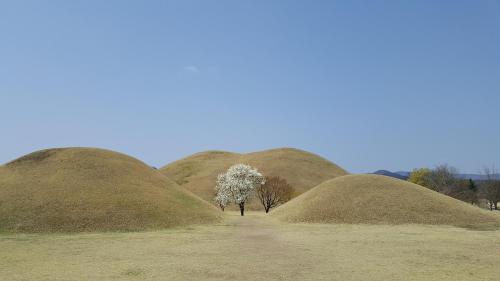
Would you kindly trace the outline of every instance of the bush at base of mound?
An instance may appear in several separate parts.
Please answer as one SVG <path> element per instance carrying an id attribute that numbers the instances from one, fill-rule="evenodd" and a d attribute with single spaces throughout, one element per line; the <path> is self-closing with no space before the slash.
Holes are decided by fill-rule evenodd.
<path id="1" fill-rule="evenodd" d="M 187 192 L 170 180 L 142 162 L 126 155 L 106 150 L 89 148 L 63 148 L 43 150 L 29 154 L 0 167 L 0 231 L 9 232 L 70 232 L 93 231 L 137 231 L 217 221 L 221 213 L 216 208 L 192 194 Z"/>
<path id="2" fill-rule="evenodd" d="M 497 216 L 479 208 L 412 183 L 384 176 L 374 175 L 349 175 L 336 178 L 323 183 L 276 209 L 271 215 L 281 220 L 291 222 L 334 223 L 363 224 L 418 224 L 451 225 L 467 227 L 482 226 L 500 226 L 500 220 Z"/>

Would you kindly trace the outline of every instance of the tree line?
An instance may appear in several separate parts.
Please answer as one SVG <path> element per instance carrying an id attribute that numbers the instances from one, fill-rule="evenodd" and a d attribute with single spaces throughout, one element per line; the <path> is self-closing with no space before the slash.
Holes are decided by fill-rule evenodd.
<path id="1" fill-rule="evenodd" d="M 497 172 L 494 167 L 488 168 L 484 168 L 482 172 L 484 179 L 475 181 L 471 179 L 465 179 L 457 177 L 458 173 L 456 168 L 446 165 L 440 165 L 433 169 L 423 168 L 413 170 L 410 174 L 408 181 L 420 185 L 449 196 L 476 205 L 482 200 L 486 201 L 487 205 L 490 210 L 498 210 L 498 202 L 500 202 L 500 179 L 497 178 Z"/>

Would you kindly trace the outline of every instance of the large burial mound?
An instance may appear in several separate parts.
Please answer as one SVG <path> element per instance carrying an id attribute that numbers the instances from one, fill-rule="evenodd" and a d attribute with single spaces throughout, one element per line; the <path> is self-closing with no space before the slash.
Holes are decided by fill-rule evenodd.
<path id="1" fill-rule="evenodd" d="M 211 205 L 179 187 L 178 185 L 137 159 L 118 153 L 106 150 L 86 148 L 62 148 L 39 151 L 29 154 L 0 167 L 0 231 L 39 232 L 114 231 L 132 231 L 163 228 L 188 224 L 210 222 L 218 219 L 219 211 Z"/>
<path id="2" fill-rule="evenodd" d="M 175 181 L 183 187 L 196 194 L 207 201 L 212 202 L 214 195 L 214 191 L 217 175 L 224 172 L 231 166 L 238 163 L 248 164 L 255 167 L 266 176 L 278 176 L 287 180 L 294 188 L 297 195 L 309 190 L 323 181 L 347 174 L 347 172 L 338 166 L 323 158 L 314 154 L 296 149 L 286 148 L 281 148 L 245 154 L 217 151 L 210 151 L 198 153 L 167 165 L 159 170 L 165 175 Z M 254 208 L 259 206 L 254 204 Z"/>
<path id="3" fill-rule="evenodd" d="M 336 223 L 361 224 L 440 224 L 470 227 L 477 226 L 500 226 L 500 219 L 493 214 L 474 206 L 430 190 L 421 186 L 404 181 L 384 176 L 374 175 L 348 175 L 324 182 L 311 190 L 276 209 L 272 215 L 278 219 L 291 222 Z"/>

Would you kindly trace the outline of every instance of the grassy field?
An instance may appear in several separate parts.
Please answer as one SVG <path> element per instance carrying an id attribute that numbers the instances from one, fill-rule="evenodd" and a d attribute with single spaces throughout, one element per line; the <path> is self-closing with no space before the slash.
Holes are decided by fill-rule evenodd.
<path id="1" fill-rule="evenodd" d="M 246 217 L 240 217 L 234 212 L 225 214 L 224 220 L 220 224 L 171 229 L 163 231 L 126 233 L 68 234 L 0 234 L 0 275 L 2 281 L 27 280 L 45 281 L 70 280 L 500 280 L 500 231 L 479 231 L 443 226 L 401 225 L 394 226 L 374 225 L 295 224 L 282 223 L 261 213 L 250 212 Z"/>

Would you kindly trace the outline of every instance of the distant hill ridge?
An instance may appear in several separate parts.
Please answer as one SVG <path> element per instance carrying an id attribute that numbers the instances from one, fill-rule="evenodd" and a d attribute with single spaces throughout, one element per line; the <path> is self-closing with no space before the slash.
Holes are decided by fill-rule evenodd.
<path id="1" fill-rule="evenodd" d="M 403 171 L 392 172 L 387 170 L 378 170 L 374 172 L 371 174 L 383 175 L 391 177 L 405 180 L 409 178 L 411 172 Z M 465 174 L 459 173 L 461 174 L 456 174 L 457 177 L 463 179 L 481 180 L 485 180 L 488 178 L 484 175 L 480 174 Z M 500 174 L 496 174 L 492 176 L 500 181 Z"/>
<path id="2" fill-rule="evenodd" d="M 381 175 L 395 178 L 403 180 L 407 180 L 408 179 L 408 175 L 401 174 L 397 172 L 393 172 L 386 170 L 378 170 L 374 172 L 371 174 Z"/>

